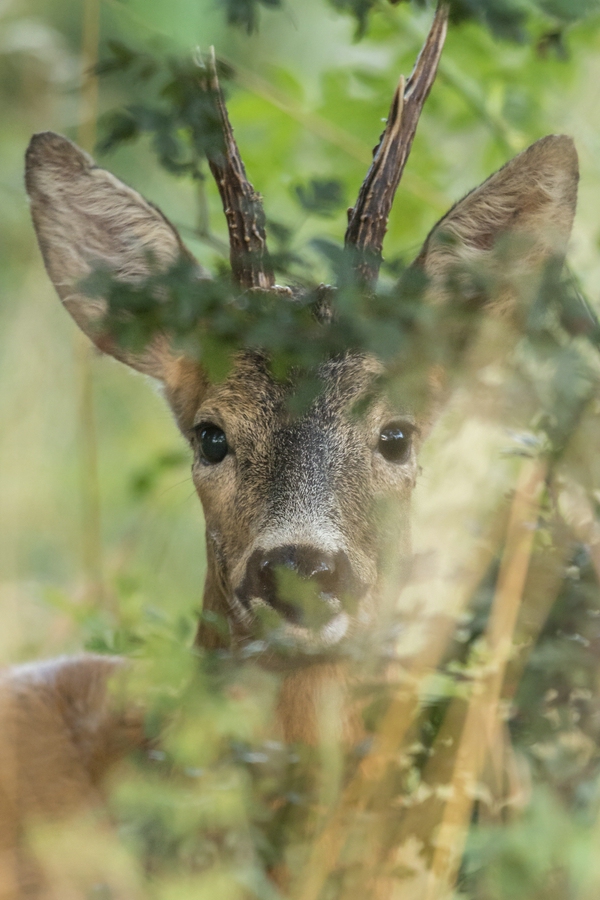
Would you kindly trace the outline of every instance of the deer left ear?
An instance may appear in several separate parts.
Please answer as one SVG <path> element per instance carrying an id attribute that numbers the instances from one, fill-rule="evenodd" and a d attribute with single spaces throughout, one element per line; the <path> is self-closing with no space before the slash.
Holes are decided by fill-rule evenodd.
<path id="1" fill-rule="evenodd" d="M 139 194 L 96 164 L 91 157 L 66 138 L 48 131 L 32 137 L 26 156 L 26 187 L 30 198 L 32 217 L 47 271 L 64 305 L 79 326 L 98 348 L 139 371 L 163 381 L 167 399 L 182 430 L 187 433 L 206 383 L 200 364 L 174 353 L 169 335 L 159 333 L 137 353 L 123 347 L 103 324 L 106 307 L 105 299 L 85 297 L 79 285 L 96 267 L 107 269 L 118 282 L 131 283 L 142 281 L 154 272 L 164 271 L 181 258 L 189 259 L 197 266 L 199 278 L 205 274 L 182 242 L 176 230 L 162 213 Z"/>
<path id="2" fill-rule="evenodd" d="M 518 252 L 519 268 L 538 269 L 551 259 L 564 257 L 575 214 L 579 173 L 577 155 L 572 139 L 563 135 L 552 135 L 539 140 L 512 160 L 454 206 L 429 234 L 415 264 L 423 267 L 429 279 L 433 294 L 444 293 L 454 271 L 465 266 L 490 264 L 500 238 L 508 238 Z M 494 299 L 491 305 L 502 304 L 502 298 Z"/>
<path id="3" fill-rule="evenodd" d="M 102 322 L 106 307 L 104 299 L 86 297 L 80 290 L 80 283 L 96 268 L 101 267 L 109 271 L 118 282 L 133 283 L 141 281 L 155 271 L 164 271 L 181 258 L 193 259 L 175 229 L 162 213 L 139 194 L 96 164 L 91 157 L 66 138 L 51 132 L 33 135 L 26 156 L 26 187 L 30 198 L 32 217 L 47 271 L 64 305 L 79 326 L 101 350 L 114 356 L 137 370 L 164 380 L 167 369 L 172 362 L 168 340 L 159 336 L 138 354 L 119 346 L 113 336 L 106 332 Z"/>

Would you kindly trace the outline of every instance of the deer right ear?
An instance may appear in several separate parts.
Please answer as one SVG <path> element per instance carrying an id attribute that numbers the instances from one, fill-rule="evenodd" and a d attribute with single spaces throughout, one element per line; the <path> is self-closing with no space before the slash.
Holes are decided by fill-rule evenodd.
<path id="1" fill-rule="evenodd" d="M 197 408 L 197 396 L 205 382 L 197 364 L 176 356 L 166 335 L 158 336 L 138 354 L 123 348 L 101 324 L 107 306 L 102 299 L 86 297 L 78 286 L 91 272 L 100 267 L 111 272 L 116 280 L 131 283 L 142 281 L 153 272 L 166 270 L 180 258 L 193 259 L 170 222 L 138 193 L 98 166 L 91 157 L 66 138 L 51 132 L 33 135 L 26 156 L 26 187 L 30 198 L 32 217 L 47 271 L 64 305 L 79 326 L 100 349 L 139 371 L 159 379 L 165 384 L 166 394 L 181 427 L 185 430 L 191 409 Z"/>
<path id="2" fill-rule="evenodd" d="M 551 135 L 538 141 L 517 156 L 454 206 L 430 233 L 415 264 L 423 267 L 429 279 L 434 296 L 443 295 L 455 272 L 466 266 L 492 266 L 492 271 L 508 282 L 528 270 L 538 270 L 551 259 L 564 257 L 573 222 L 577 200 L 578 166 L 577 154 L 572 139 L 563 135 Z M 516 250 L 514 271 L 506 271 L 506 258 L 494 259 L 499 239 L 509 237 L 512 248 Z M 492 297 L 491 307 L 503 312 L 510 311 L 514 296 L 509 284 L 506 290 L 501 286 L 497 296 Z"/>

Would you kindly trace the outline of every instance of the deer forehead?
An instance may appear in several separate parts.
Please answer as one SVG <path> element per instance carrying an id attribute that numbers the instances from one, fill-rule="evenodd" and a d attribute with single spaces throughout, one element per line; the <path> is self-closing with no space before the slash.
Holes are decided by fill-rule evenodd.
<path id="1" fill-rule="evenodd" d="M 197 459 L 194 468 L 195 481 L 209 519 L 227 518 L 231 507 L 236 509 L 234 532 L 261 530 L 268 526 L 278 533 L 284 522 L 296 532 L 301 523 L 313 533 L 316 524 L 346 528 L 350 522 L 357 526 L 368 517 L 369 504 L 376 487 L 409 488 L 414 478 L 413 465 L 398 468 L 394 485 L 384 484 L 373 456 L 382 424 L 393 415 L 385 399 L 373 391 L 374 380 L 383 368 L 375 359 L 357 354 L 347 354 L 342 358 L 329 360 L 317 370 L 321 390 L 301 415 L 293 416 L 289 402 L 298 386 L 292 379 L 286 384 L 279 382 L 269 373 L 267 360 L 262 355 L 246 353 L 237 358 L 233 370 L 226 381 L 209 389 L 195 417 L 196 423 L 213 422 L 224 430 L 232 452 L 219 466 L 207 466 Z M 370 403 L 356 408 L 367 395 Z"/>
<path id="2" fill-rule="evenodd" d="M 327 361 L 305 379 L 301 376 L 290 378 L 284 383 L 274 378 L 264 355 L 247 352 L 239 355 L 228 378 L 222 383 L 209 388 L 194 417 L 195 424 L 213 423 L 225 431 L 230 453 L 219 466 L 207 466 L 198 458 L 194 468 L 196 485 L 219 490 L 222 502 L 226 499 L 226 480 L 233 499 L 239 500 L 240 491 L 274 516 L 280 508 L 319 509 L 321 515 L 352 502 L 355 494 L 363 495 L 365 483 L 372 480 L 372 451 L 376 448 L 381 426 L 400 415 L 398 409 L 393 410 L 381 392 L 377 393 L 375 380 L 383 368 L 375 359 L 356 353 Z M 309 401 L 302 403 L 303 393 L 307 389 L 313 392 Z"/>
<path id="3" fill-rule="evenodd" d="M 291 375 L 284 383 L 273 376 L 266 356 L 260 353 L 244 352 L 237 356 L 227 379 L 223 383 L 211 385 L 205 393 L 194 418 L 196 424 L 205 421 L 212 421 L 230 433 L 231 438 L 249 431 L 258 440 L 283 429 L 302 430 L 306 435 L 309 425 L 324 430 L 344 424 L 357 426 L 385 414 L 386 405 L 382 397 L 372 396 L 362 416 L 354 415 L 354 408 L 370 389 L 384 368 L 373 358 L 359 354 L 347 354 L 342 357 L 328 360 L 312 373 Z M 301 413 L 295 413 L 303 393 L 307 389 L 315 392 Z"/>

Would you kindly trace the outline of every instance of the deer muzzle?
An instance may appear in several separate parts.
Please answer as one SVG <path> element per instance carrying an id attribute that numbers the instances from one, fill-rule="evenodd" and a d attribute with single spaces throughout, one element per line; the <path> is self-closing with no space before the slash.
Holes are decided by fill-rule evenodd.
<path id="1" fill-rule="evenodd" d="M 261 606 L 267 606 L 278 612 L 289 623 L 312 628 L 323 627 L 342 612 L 351 612 L 367 588 L 354 574 L 347 554 L 342 551 L 329 553 L 307 545 L 286 545 L 267 551 L 260 549 L 255 550 L 248 562 L 243 583 L 235 594 L 240 603 L 249 610 Z"/>

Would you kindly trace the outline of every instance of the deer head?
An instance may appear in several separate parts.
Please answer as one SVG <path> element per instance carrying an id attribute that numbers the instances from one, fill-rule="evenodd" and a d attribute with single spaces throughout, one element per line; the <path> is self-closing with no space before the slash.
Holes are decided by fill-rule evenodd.
<path id="1" fill-rule="evenodd" d="M 116 280 L 133 284 L 190 256 L 173 226 L 158 209 L 102 168 L 70 141 L 50 132 L 33 137 L 27 155 L 27 185 L 34 223 L 46 267 L 65 307 L 99 349 L 161 382 L 177 423 L 193 449 L 193 479 L 205 512 L 208 555 L 204 610 L 225 617 L 233 641 L 253 636 L 262 613 L 278 614 L 287 633 L 322 649 L 364 626 L 376 613 L 385 575 L 383 561 L 393 546 L 396 579 L 410 556 L 409 511 L 422 424 L 408 396 L 394 402 L 372 391 L 382 367 L 377 359 L 353 352 L 325 361 L 317 372 L 322 391 L 300 417 L 290 416 L 288 399 L 295 385 L 275 380 L 264 352 L 241 351 L 225 381 L 212 383 L 199 363 L 177 352 L 168 333 L 157 334 L 140 350 L 125 349 L 105 325 L 105 302 L 85 296 L 81 283 L 98 265 L 108 269 Z M 452 303 L 449 287 L 464 264 L 491 260 L 498 240 L 510 234 L 526 244 L 528 264 L 539 264 L 565 251 L 576 204 L 577 158 L 570 138 L 550 135 L 531 146 L 453 207 L 432 230 L 414 264 L 426 275 L 428 303 Z M 447 6 L 442 2 L 411 78 L 397 88 L 385 129 L 348 224 L 345 240 L 361 289 L 371 291 L 377 279 L 388 214 L 415 134 L 419 113 L 434 80 L 447 26 Z M 223 201 L 229 229 L 232 273 L 241 291 L 273 292 L 281 303 L 293 302 L 291 291 L 276 287 L 267 249 L 262 204 L 247 178 L 233 136 L 213 63 L 204 88 L 212 93 L 223 134 L 223 148 L 208 160 Z M 280 576 L 292 572 L 311 589 L 311 602 L 301 607 L 290 601 Z M 198 640 L 207 647 L 225 639 L 204 623 Z"/>

